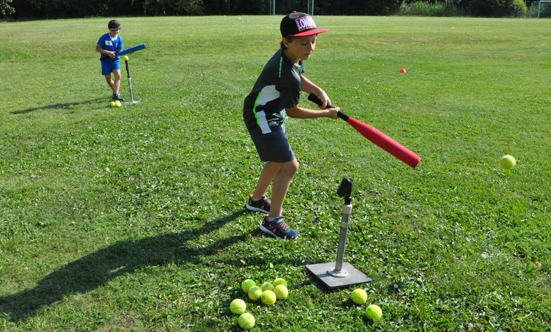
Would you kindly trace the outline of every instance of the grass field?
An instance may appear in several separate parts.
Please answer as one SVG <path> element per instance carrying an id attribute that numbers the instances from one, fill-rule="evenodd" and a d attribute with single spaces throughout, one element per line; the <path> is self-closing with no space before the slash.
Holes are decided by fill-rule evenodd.
<path id="1" fill-rule="evenodd" d="M 115 109 L 108 106 L 110 91 L 101 75 L 99 57 L 94 49 L 110 18 L 0 23 L 0 71 L 4 73 L 0 93 L 0 330 L 5 331 L 240 331 L 228 307 L 233 298 L 246 298 L 258 331 L 547 331 L 551 318 L 551 240 L 550 203 L 551 99 L 548 80 L 551 69 L 551 20 L 521 19 L 421 18 L 395 17 L 316 17 L 317 26 L 331 30 L 320 36 L 314 56 L 307 62 L 305 76 L 325 89 L 334 103 L 349 115 L 370 124 L 419 154 L 423 161 L 413 170 L 365 139 L 339 119 L 287 120 L 288 135 L 301 167 L 292 184 L 284 206 L 287 223 L 302 235 L 297 241 L 285 242 L 264 237 L 258 229 L 260 215 L 245 213 L 243 207 L 262 167 L 241 118 L 242 103 L 267 60 L 279 48 L 279 16 L 247 17 L 183 17 L 121 18 L 125 46 L 147 43 L 148 49 L 131 55 L 130 66 L 135 97 L 143 104 Z M 342 177 L 354 177 L 352 218 L 345 259 L 374 280 L 362 286 L 368 294 L 368 302 L 382 307 L 383 320 L 373 323 L 363 315 L 367 305 L 357 306 L 350 299 L 351 289 L 327 291 L 309 276 L 304 265 L 335 261 L 342 200 L 336 193 Z M 244 278 L 267 281 L 283 276 L 290 284 L 290 298 L 268 307 L 248 300 L 239 287 Z M 517 157 L 518 164 L 509 174 L 503 171 L 497 160 L 506 153 Z M 129 98 L 126 74 L 123 70 L 122 97 Z M 303 95 L 301 105 L 314 108 Z"/>

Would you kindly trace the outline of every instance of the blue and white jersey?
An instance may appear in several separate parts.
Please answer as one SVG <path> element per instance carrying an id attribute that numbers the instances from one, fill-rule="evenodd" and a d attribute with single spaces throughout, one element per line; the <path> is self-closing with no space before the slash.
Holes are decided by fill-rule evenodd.
<path id="1" fill-rule="evenodd" d="M 123 38 L 118 35 L 115 39 L 111 39 L 110 33 L 105 33 L 107 34 L 102 35 L 98 41 L 98 44 L 102 49 L 110 51 L 117 52 L 123 49 L 124 49 L 123 44 Z M 103 61 L 109 62 L 119 61 L 119 57 L 117 54 L 116 58 L 109 58 Z M 103 54 L 101 54 L 101 58 L 103 58 L 106 56 Z"/>

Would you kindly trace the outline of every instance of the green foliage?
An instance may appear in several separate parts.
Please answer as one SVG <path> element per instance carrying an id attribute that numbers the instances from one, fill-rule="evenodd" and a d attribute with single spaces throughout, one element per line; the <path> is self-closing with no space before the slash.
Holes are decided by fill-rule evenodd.
<path id="1" fill-rule="evenodd" d="M 240 331 L 228 307 L 232 299 L 243 298 L 258 321 L 254 331 L 548 331 L 551 314 L 551 179 L 550 97 L 547 92 L 551 21 L 513 19 L 327 16 L 316 17 L 317 25 L 331 29 L 318 37 L 316 51 L 307 63 L 305 76 L 321 87 L 344 112 L 381 130 L 422 157 L 420 165 L 413 170 L 371 143 L 339 119 L 288 120 L 286 128 L 301 167 L 291 185 L 284 207 L 286 220 L 302 237 L 287 243 L 265 236 L 257 229 L 262 215 L 244 212 L 243 207 L 263 166 L 242 121 L 242 102 L 264 65 L 278 48 L 279 16 L 213 16 L 205 17 L 123 17 L 121 34 L 128 46 L 146 42 L 149 48 L 129 56 L 134 96 L 142 104 L 110 109 L 107 88 L 94 46 L 110 18 L 32 21 L 0 24 L 0 71 L 6 73 L 0 88 L 0 321 L 1 331 Z M 361 287 L 368 293 L 368 304 L 377 304 L 383 311 L 383 320 L 375 323 L 365 318 L 365 306 L 357 306 L 350 300 L 351 288 L 328 292 L 308 274 L 303 265 L 335 261 L 343 199 L 335 194 L 342 177 L 354 177 L 351 223 L 345 259 L 374 280 Z M 242 280 L 268 281 L 284 276 L 289 283 L 289 298 L 268 307 L 248 299 L 240 289 Z M 519 163 L 509 173 L 502 170 L 498 159 L 505 154 L 514 155 Z M 130 98 L 123 69 L 122 97 Z M 300 106 L 315 108 L 303 95 Z"/>
<path id="2" fill-rule="evenodd" d="M 276 0 L 276 13 L 289 13 L 293 11 L 308 12 L 308 7 L 309 3 L 308 0 L 304 1 L 300 0 Z M 324 12 L 322 8 L 327 5 L 329 5 L 329 1 L 321 0 L 315 2 L 315 13 L 319 14 L 320 13 Z"/>
<path id="3" fill-rule="evenodd" d="M 0 0 L 0 12 L 3 16 L 7 16 L 11 15 L 15 13 L 15 9 L 11 6 L 9 5 L 14 1 L 12 0 Z"/>
<path id="4" fill-rule="evenodd" d="M 537 18 L 539 15 L 539 18 L 547 18 L 551 17 L 551 3 L 540 3 L 533 1 L 528 11 L 527 16 Z"/>
<path id="5" fill-rule="evenodd" d="M 7 3 L 12 1 L 15 9 L 14 18 L 22 17 L 41 18 L 59 18 L 105 16 L 121 16 L 134 15 L 157 16 L 190 15 L 241 15 L 248 14 L 255 15 L 268 13 L 270 6 L 270 0 L 120 0 L 116 1 L 106 0 L 92 1 L 82 0 L 3 0 L 8 9 Z M 387 15 L 391 14 L 423 16 L 462 16 L 467 14 L 474 16 L 510 17 L 523 17 L 526 13 L 526 6 L 523 0 L 472 0 L 418 1 L 386 0 L 368 1 L 346 0 L 337 1 L 319 0 L 314 2 L 315 6 L 314 11 L 316 15 Z M 276 5 L 276 11 L 281 14 L 288 13 L 292 11 L 308 11 L 308 2 L 300 0 L 277 0 Z"/>
<path id="6" fill-rule="evenodd" d="M 66 18 L 103 16 L 104 17 L 117 17 L 133 15 L 156 16 L 191 15 L 242 15 L 247 14 L 251 15 L 268 14 L 270 7 L 270 0 L 119 0 L 115 1 L 109 0 L 90 1 L 86 0 L 13 0 L 16 11 L 15 18 L 25 17 L 29 18 Z M 315 14 L 320 15 L 385 15 L 393 13 L 399 8 L 402 0 L 371 0 L 367 1 L 345 0 L 338 1 L 320 0 L 315 2 Z M 294 11 L 308 12 L 308 2 L 304 0 L 276 0 L 276 12 L 282 15 Z"/>
<path id="7" fill-rule="evenodd" d="M 178 15 L 199 15 L 203 14 L 203 0 L 144 0 L 143 3 L 144 14 L 150 16 Z"/>
<path id="8" fill-rule="evenodd" d="M 15 18 L 25 17 L 26 18 L 62 18 L 102 16 L 113 17 L 113 13 L 117 13 L 117 16 L 136 14 L 143 14 L 140 2 L 131 0 L 109 1 L 63 0 L 14 0 L 14 8 L 16 9 Z"/>
<path id="9" fill-rule="evenodd" d="M 511 5 L 510 13 L 509 11 L 507 16 L 512 17 L 522 17 L 526 16 L 527 10 L 527 6 L 524 0 L 513 0 L 513 2 Z"/>
<path id="10" fill-rule="evenodd" d="M 415 1 L 417 2 L 408 3 L 404 2 L 400 7 L 396 15 L 419 16 L 434 17 L 443 17 L 462 16 L 464 15 L 464 11 L 457 7 L 454 3 L 450 2 L 438 3 L 433 4 L 425 1 Z"/>
<path id="11" fill-rule="evenodd" d="M 270 6 L 270 0 L 203 0 L 203 12 L 207 15 L 236 15 L 249 14 L 253 15 L 264 14 L 268 14 Z"/>
<path id="12" fill-rule="evenodd" d="M 468 6 L 468 9 L 473 16 L 490 17 L 525 17 L 527 9 L 526 5 L 523 0 L 471 0 Z"/>
<path id="13" fill-rule="evenodd" d="M 314 1 L 316 6 L 315 13 L 321 15 L 387 15 L 395 12 L 400 6 L 403 0 L 386 0 L 368 1 L 346 0 L 335 1 L 325 0 Z"/>
<path id="14" fill-rule="evenodd" d="M 526 16 L 527 8 L 526 4 L 524 0 L 452 0 L 430 1 L 414 1 L 404 1 L 396 13 L 398 15 L 425 16 L 442 16 L 446 17 L 457 16 L 464 16 L 466 15 L 480 17 L 522 17 Z"/>

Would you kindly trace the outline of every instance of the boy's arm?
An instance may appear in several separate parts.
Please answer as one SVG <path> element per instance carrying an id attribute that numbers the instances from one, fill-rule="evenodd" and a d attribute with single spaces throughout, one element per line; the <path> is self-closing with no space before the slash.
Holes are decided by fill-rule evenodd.
<path id="1" fill-rule="evenodd" d="M 337 107 L 320 110 L 313 110 L 300 107 L 296 105 L 291 108 L 286 108 L 286 114 L 293 118 L 310 118 L 325 117 L 329 117 L 334 119 L 338 119 L 337 113 L 341 110 Z"/>
<path id="2" fill-rule="evenodd" d="M 315 95 L 322 101 L 322 106 L 320 107 L 324 110 L 327 105 L 331 105 L 331 101 L 325 91 L 316 85 L 308 79 L 302 75 L 301 74 L 302 83 L 301 87 L 301 91 L 305 92 L 309 94 L 313 93 Z"/>
<path id="3" fill-rule="evenodd" d="M 116 56 L 116 54 L 115 53 L 111 51 L 105 50 L 99 45 L 96 45 L 96 52 L 98 52 L 107 55 L 111 58 L 115 58 Z"/>

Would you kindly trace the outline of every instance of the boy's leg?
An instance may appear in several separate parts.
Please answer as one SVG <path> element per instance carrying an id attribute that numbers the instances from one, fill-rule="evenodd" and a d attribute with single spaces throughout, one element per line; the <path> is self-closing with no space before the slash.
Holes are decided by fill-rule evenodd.
<path id="1" fill-rule="evenodd" d="M 260 199 L 266 195 L 267 188 L 272 182 L 283 164 L 269 161 L 265 165 L 262 170 L 261 174 L 252 197 L 255 201 Z"/>
<path id="2" fill-rule="evenodd" d="M 285 223 L 282 213 L 282 206 L 292 179 L 298 170 L 299 165 L 296 159 L 289 162 L 280 164 L 281 166 L 274 179 L 272 186 L 272 202 L 269 215 L 264 217 L 263 221 L 259 227 L 261 231 L 274 237 L 281 239 L 296 239 L 299 235 Z"/>
<path id="3" fill-rule="evenodd" d="M 263 168 L 254 192 L 250 197 L 246 207 L 248 210 L 261 212 L 272 216 L 275 212 L 277 216 L 281 216 L 282 210 L 282 205 L 291 181 L 298 168 L 298 163 L 285 135 L 285 130 L 275 130 L 270 133 L 264 134 L 260 134 L 251 132 L 251 136 L 258 152 L 261 160 L 267 161 Z M 267 189 L 272 182 L 272 196 L 276 196 L 276 208 L 274 212 L 271 208 L 271 201 L 265 197 Z"/>
<path id="4" fill-rule="evenodd" d="M 258 180 L 254 193 L 250 197 L 248 203 L 246 204 L 246 208 L 251 211 L 261 212 L 267 215 L 270 211 L 270 205 L 271 203 L 269 199 L 265 197 L 267 189 L 279 171 L 281 167 L 282 163 L 273 162 L 267 161 L 262 170 L 261 174 Z"/>
<path id="5" fill-rule="evenodd" d="M 107 83 L 113 91 L 113 92 L 115 91 L 115 87 L 114 83 L 115 84 L 111 76 L 111 74 L 107 74 L 109 75 L 104 75 L 105 78 Z"/>
<path id="6" fill-rule="evenodd" d="M 269 216 L 270 218 L 274 218 L 278 217 L 282 215 L 282 206 L 291 182 L 299 167 L 298 161 L 295 159 L 287 163 L 279 164 L 280 168 L 273 180 L 272 189 L 271 206 Z"/>
<path id="7" fill-rule="evenodd" d="M 113 92 L 116 95 L 120 94 L 119 93 L 120 86 L 121 80 L 121 70 L 119 69 L 114 69 L 113 72 L 114 77 L 113 88 L 112 86 Z"/>

